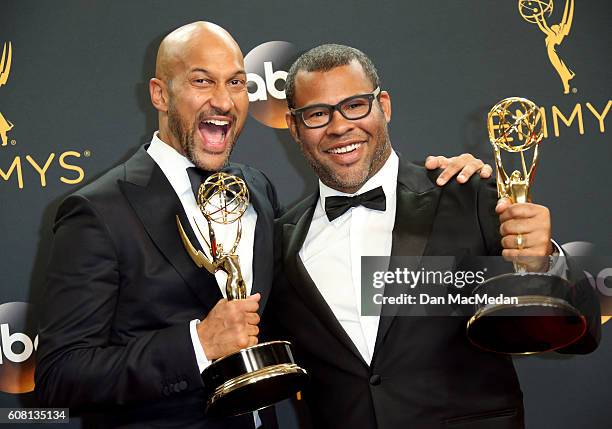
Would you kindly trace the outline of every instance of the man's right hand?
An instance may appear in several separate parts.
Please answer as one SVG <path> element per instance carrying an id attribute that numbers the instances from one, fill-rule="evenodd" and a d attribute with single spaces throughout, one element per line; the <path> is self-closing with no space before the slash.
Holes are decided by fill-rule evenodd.
<path id="1" fill-rule="evenodd" d="M 208 314 L 205 319 L 197 325 L 197 333 L 207 359 L 213 360 L 250 346 L 256 345 L 258 341 L 257 336 L 259 332 L 258 324 L 261 319 L 257 313 L 259 306 L 260 294 L 258 293 L 245 299 L 229 301 L 221 299 Z"/>

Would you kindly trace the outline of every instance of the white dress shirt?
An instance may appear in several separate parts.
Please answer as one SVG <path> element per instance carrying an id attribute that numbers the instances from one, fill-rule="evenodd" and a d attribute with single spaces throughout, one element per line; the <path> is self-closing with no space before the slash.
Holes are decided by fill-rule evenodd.
<path id="1" fill-rule="evenodd" d="M 372 177 L 354 194 L 345 194 L 331 188 L 319 181 L 320 196 L 316 206 L 311 225 L 299 254 L 308 272 L 337 319 L 367 363 L 371 362 L 378 330 L 379 316 L 361 316 L 361 256 L 389 256 L 391 252 L 393 231 L 396 209 L 396 194 L 399 159 L 396 153 L 392 152 L 382 168 Z M 325 214 L 325 199 L 330 196 L 360 194 L 382 186 L 386 199 L 386 211 L 373 210 L 360 206 L 351 208 L 346 213 L 330 222 Z"/>

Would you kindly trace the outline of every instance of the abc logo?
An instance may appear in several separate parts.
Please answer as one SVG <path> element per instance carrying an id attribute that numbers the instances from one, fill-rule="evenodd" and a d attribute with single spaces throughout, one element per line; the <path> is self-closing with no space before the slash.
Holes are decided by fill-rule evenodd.
<path id="1" fill-rule="evenodd" d="M 34 375 L 35 359 L 34 352 L 37 348 L 38 342 L 38 336 L 33 335 L 34 326 L 28 326 L 26 319 L 30 307 L 28 303 L 22 302 L 12 302 L 0 305 L 0 391 L 8 393 L 23 393 L 32 391 L 34 387 Z"/>
<path id="2" fill-rule="evenodd" d="M 250 105 L 249 110 L 251 115 L 257 120 L 265 125 L 275 128 L 286 128 L 285 115 L 287 108 L 284 89 L 287 72 L 294 60 L 299 56 L 293 44 L 282 41 L 270 41 L 257 46 L 248 53 L 245 58 L 245 67 L 247 72 L 248 88 Z"/>

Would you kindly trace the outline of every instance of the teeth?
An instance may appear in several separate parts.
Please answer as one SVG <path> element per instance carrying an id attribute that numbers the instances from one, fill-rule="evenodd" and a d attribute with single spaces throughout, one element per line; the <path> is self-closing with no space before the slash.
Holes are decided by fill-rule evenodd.
<path id="1" fill-rule="evenodd" d="M 340 154 L 351 152 L 357 149 L 361 144 L 362 143 L 356 143 L 337 148 L 331 149 L 328 150 L 329 153 Z"/>
<path id="2" fill-rule="evenodd" d="M 219 126 L 229 125 L 229 121 L 225 120 L 216 120 L 212 119 L 210 120 L 206 120 L 203 122 Z"/>

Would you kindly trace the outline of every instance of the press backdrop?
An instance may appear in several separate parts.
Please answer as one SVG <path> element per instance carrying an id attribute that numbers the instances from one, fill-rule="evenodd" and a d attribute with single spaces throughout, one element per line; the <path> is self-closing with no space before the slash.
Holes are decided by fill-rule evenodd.
<path id="1" fill-rule="evenodd" d="M 33 406 L 32 397 L 36 317 L 51 240 L 52 219 L 61 199 L 133 153 L 155 130 L 156 114 L 149 101 L 147 82 L 153 74 L 156 49 L 162 37 L 177 26 L 196 20 L 210 20 L 230 30 L 244 51 L 250 80 L 251 114 L 232 158 L 264 170 L 276 185 L 282 201 L 288 206 L 314 189 L 316 182 L 286 130 L 281 128 L 286 70 L 297 54 L 319 43 L 336 42 L 355 46 L 370 55 L 382 76 L 382 88 L 391 93 L 394 115 L 389 129 L 394 147 L 407 158 L 417 160 L 429 154 L 456 154 L 469 151 L 487 160 L 492 156 L 486 133 L 486 113 L 499 99 L 516 95 L 531 98 L 544 109 L 547 137 L 542 144 L 542 159 L 533 190 L 534 200 L 551 208 L 555 238 L 561 243 L 583 241 L 603 262 L 588 268 L 601 293 L 612 293 L 611 268 L 612 242 L 609 225 L 611 202 L 611 44 L 612 3 L 608 0 L 545 0 L 538 2 L 513 0 L 379 1 L 231 1 L 63 1 L 1 0 L 0 5 L 0 51 L 4 53 L 0 73 L 0 273 L 0 347 L 0 407 Z M 612 428 L 612 408 L 609 404 L 612 354 L 611 326 L 604 325 L 601 346 L 591 356 L 560 356 L 555 354 L 515 359 L 525 397 L 528 428 Z M 280 412 L 284 429 L 298 427 L 292 410 L 284 406 Z M 561 76 L 569 76 L 564 67 L 576 73 L 565 89 Z M 553 52 L 546 47 L 555 38 L 562 41 Z M 78 419 L 70 427 L 81 427 Z"/>

